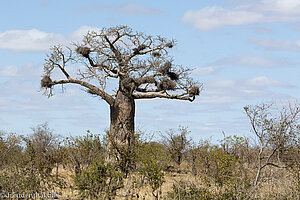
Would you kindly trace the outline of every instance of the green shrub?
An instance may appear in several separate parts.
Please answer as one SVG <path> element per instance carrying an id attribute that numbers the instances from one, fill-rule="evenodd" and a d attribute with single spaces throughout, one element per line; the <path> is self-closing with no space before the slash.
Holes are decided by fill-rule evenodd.
<path id="1" fill-rule="evenodd" d="M 158 189 L 160 188 L 164 181 L 164 174 L 163 170 L 168 166 L 170 161 L 170 157 L 166 152 L 166 151 L 165 147 L 161 144 L 155 142 L 151 142 L 149 143 L 141 144 L 137 151 L 138 153 L 138 158 L 137 158 L 139 165 L 139 173 L 143 176 L 144 176 L 146 180 L 150 185 L 152 189 L 152 193 L 155 198 L 158 198 Z"/>
<path id="2" fill-rule="evenodd" d="M 104 163 L 103 161 L 95 161 L 89 168 L 81 170 L 81 173 L 75 175 L 74 180 L 75 187 L 78 192 L 79 199 L 113 199 L 116 194 L 117 190 L 123 187 L 123 180 L 124 174 L 116 170 L 114 166 L 108 163 Z"/>
<path id="3" fill-rule="evenodd" d="M 100 137 L 101 136 L 90 133 L 90 131 L 87 131 L 87 134 L 83 136 L 73 137 L 67 137 L 64 141 L 64 153 L 65 155 L 64 160 L 64 164 L 65 164 L 72 169 L 70 170 L 74 170 L 75 174 L 79 174 L 80 173 L 82 169 L 87 168 L 95 161 L 104 159 L 105 155 L 105 151 L 101 142 Z"/>

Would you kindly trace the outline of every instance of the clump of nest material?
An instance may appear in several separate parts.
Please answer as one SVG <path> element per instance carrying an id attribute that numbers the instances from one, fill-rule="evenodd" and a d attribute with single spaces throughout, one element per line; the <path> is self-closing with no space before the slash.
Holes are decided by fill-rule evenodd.
<path id="1" fill-rule="evenodd" d="M 178 74 L 174 73 L 176 72 L 172 72 L 170 71 L 171 67 L 171 63 L 170 62 L 166 62 L 159 70 L 159 72 L 163 74 L 163 75 L 167 75 L 171 80 L 178 80 L 179 78 Z"/>
<path id="2" fill-rule="evenodd" d="M 166 47 L 171 48 L 175 47 L 174 46 L 174 44 L 170 42 L 166 44 Z"/>
<path id="3" fill-rule="evenodd" d="M 86 47 L 84 47 L 80 46 L 76 48 L 76 52 L 79 54 L 80 54 L 84 57 L 88 58 L 91 51 L 90 48 Z"/>
<path id="4" fill-rule="evenodd" d="M 140 78 L 133 81 L 135 82 L 137 86 L 148 83 L 152 84 L 150 83 L 156 83 L 156 79 L 153 77 L 144 77 Z"/>
<path id="5" fill-rule="evenodd" d="M 154 52 L 151 54 L 155 57 L 160 57 L 162 55 L 158 52 Z"/>
<path id="6" fill-rule="evenodd" d="M 191 98 L 192 97 L 196 96 L 200 94 L 200 88 L 198 86 L 194 86 L 192 87 L 188 90 L 188 93 Z"/>
<path id="7" fill-rule="evenodd" d="M 170 70 L 172 64 L 170 63 L 172 62 L 166 62 L 163 66 L 159 68 L 159 72 L 163 74 L 164 75 L 166 75 Z"/>
<path id="8" fill-rule="evenodd" d="M 161 81 L 156 84 L 158 91 L 165 90 L 175 90 L 176 84 L 176 83 L 169 79 L 165 77 L 161 80 Z"/>
<path id="9" fill-rule="evenodd" d="M 43 77 L 41 81 L 41 87 L 44 88 L 51 88 L 53 85 L 53 83 L 50 77 L 50 76 L 47 75 Z"/>
<path id="10" fill-rule="evenodd" d="M 177 74 L 173 72 L 168 72 L 167 74 L 170 79 L 173 80 L 178 80 L 179 78 L 178 74 Z"/>
<path id="11" fill-rule="evenodd" d="M 144 44 L 143 44 L 141 45 L 140 45 L 136 48 L 135 48 L 132 50 L 136 53 L 138 53 L 143 50 L 147 48 L 148 47 Z"/>

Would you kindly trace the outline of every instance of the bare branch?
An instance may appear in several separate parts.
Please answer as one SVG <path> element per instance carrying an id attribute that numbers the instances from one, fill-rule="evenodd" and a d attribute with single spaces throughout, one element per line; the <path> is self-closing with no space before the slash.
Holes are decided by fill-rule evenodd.
<path id="1" fill-rule="evenodd" d="M 128 63 L 131 59 L 137 55 L 143 55 L 148 53 L 153 52 L 156 50 L 161 50 L 164 48 L 161 46 L 156 46 L 156 47 L 149 49 L 145 51 L 139 52 L 141 51 L 135 51 L 125 58 L 125 63 Z"/>
<path id="2" fill-rule="evenodd" d="M 269 162 L 271 163 L 266 163 L 266 165 L 275 166 L 273 167 L 282 168 L 287 168 L 289 166 L 284 166 L 278 165 L 274 163 L 273 163 Z"/>
<path id="3" fill-rule="evenodd" d="M 156 93 L 137 94 L 133 94 L 133 97 L 136 99 L 146 99 L 159 98 L 174 99 L 183 100 L 187 100 L 191 102 L 194 101 L 195 97 L 191 97 L 187 96 L 187 93 L 184 93 L 175 95 L 171 95 L 164 93 L 164 91 Z"/>
<path id="4" fill-rule="evenodd" d="M 64 68 L 65 67 L 61 67 L 59 64 L 58 66 L 59 68 L 63 73 L 66 77 L 67 79 L 71 79 L 70 75 L 68 74 Z"/>
<path id="5" fill-rule="evenodd" d="M 91 84 L 81 80 L 75 79 L 70 79 L 66 80 L 56 80 L 52 82 L 54 84 L 52 85 L 63 84 L 73 83 L 78 84 L 86 88 L 91 90 L 96 94 L 98 95 L 103 99 L 110 105 L 112 105 L 114 101 L 114 98 L 110 95 L 101 90 L 95 86 Z"/>
<path id="6" fill-rule="evenodd" d="M 121 63 L 122 62 L 122 58 L 120 53 L 114 46 L 110 41 L 106 35 L 104 35 L 104 37 L 107 43 L 109 44 L 110 48 L 114 53 L 117 58 L 119 63 Z"/>

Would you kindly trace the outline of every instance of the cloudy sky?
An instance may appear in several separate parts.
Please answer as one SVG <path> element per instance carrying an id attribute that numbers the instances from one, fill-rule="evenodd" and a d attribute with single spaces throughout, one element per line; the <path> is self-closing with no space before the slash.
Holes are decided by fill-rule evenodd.
<path id="1" fill-rule="evenodd" d="M 56 87 L 55 96 L 49 99 L 40 92 L 40 82 L 44 60 L 51 45 L 60 44 L 69 45 L 72 41 L 79 42 L 88 30 L 119 25 L 127 25 L 135 30 L 176 40 L 179 44 L 169 53 L 174 57 L 175 63 L 194 68 L 193 77 L 204 83 L 204 89 L 200 96 L 193 103 L 173 100 L 141 100 L 136 103 L 136 127 L 149 133 L 178 127 L 178 125 L 188 126 L 194 139 L 209 138 L 217 139 L 222 137 L 222 130 L 227 134 L 250 135 L 250 128 L 243 110 L 244 105 L 273 101 L 283 102 L 300 98 L 299 84 L 300 80 L 300 0 L 207 0 L 173 1 L 169 0 L 159 1 L 122 1 L 118 0 L 104 1 L 88 0 L 82 1 L 72 0 L 37 0 L 25 1 L 12 0 L 0 2 L 0 130 L 24 134 L 31 133 L 29 128 L 45 122 L 57 133 L 63 135 L 82 135 L 88 129 L 95 133 L 101 133 L 109 127 L 109 110 L 106 103 L 85 93 L 79 87 L 68 85 L 63 93 Z"/>

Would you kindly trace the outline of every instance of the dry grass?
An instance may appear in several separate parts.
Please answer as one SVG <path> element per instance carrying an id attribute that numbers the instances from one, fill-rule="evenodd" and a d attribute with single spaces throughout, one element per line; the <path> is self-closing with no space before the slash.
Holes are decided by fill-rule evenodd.
<path id="1" fill-rule="evenodd" d="M 280 169 L 275 169 L 270 167 L 266 170 L 266 174 L 270 175 L 271 178 L 267 179 L 261 184 L 252 199 L 296 199 L 297 195 L 295 189 L 295 181 L 299 181 L 294 173 L 290 173 L 289 171 Z M 138 173 L 132 173 L 128 178 L 124 180 L 124 188 L 118 191 L 117 195 L 116 200 L 131 199 L 136 199 L 155 200 L 150 186 L 144 178 Z M 173 171 L 165 172 L 165 181 L 159 190 L 160 197 L 165 197 L 170 190 L 171 192 L 173 184 L 179 183 L 181 181 L 188 183 L 194 184 L 197 186 L 202 188 L 207 186 L 201 179 L 202 175 L 196 176 L 187 171 L 188 162 L 183 162 L 180 166 L 177 171 Z M 65 188 L 57 188 L 56 192 L 59 194 L 59 199 L 70 200 L 76 199 L 76 195 L 77 193 L 73 186 L 73 182 L 72 178 L 73 174 L 70 170 L 59 167 L 58 174 L 59 172 L 59 177 L 63 179 L 66 183 Z M 221 189 L 217 186 L 213 185 L 209 187 L 211 191 L 217 191 Z M 295 193 L 293 198 L 293 192 Z M 135 194 L 133 195 L 127 195 L 129 194 Z"/>

